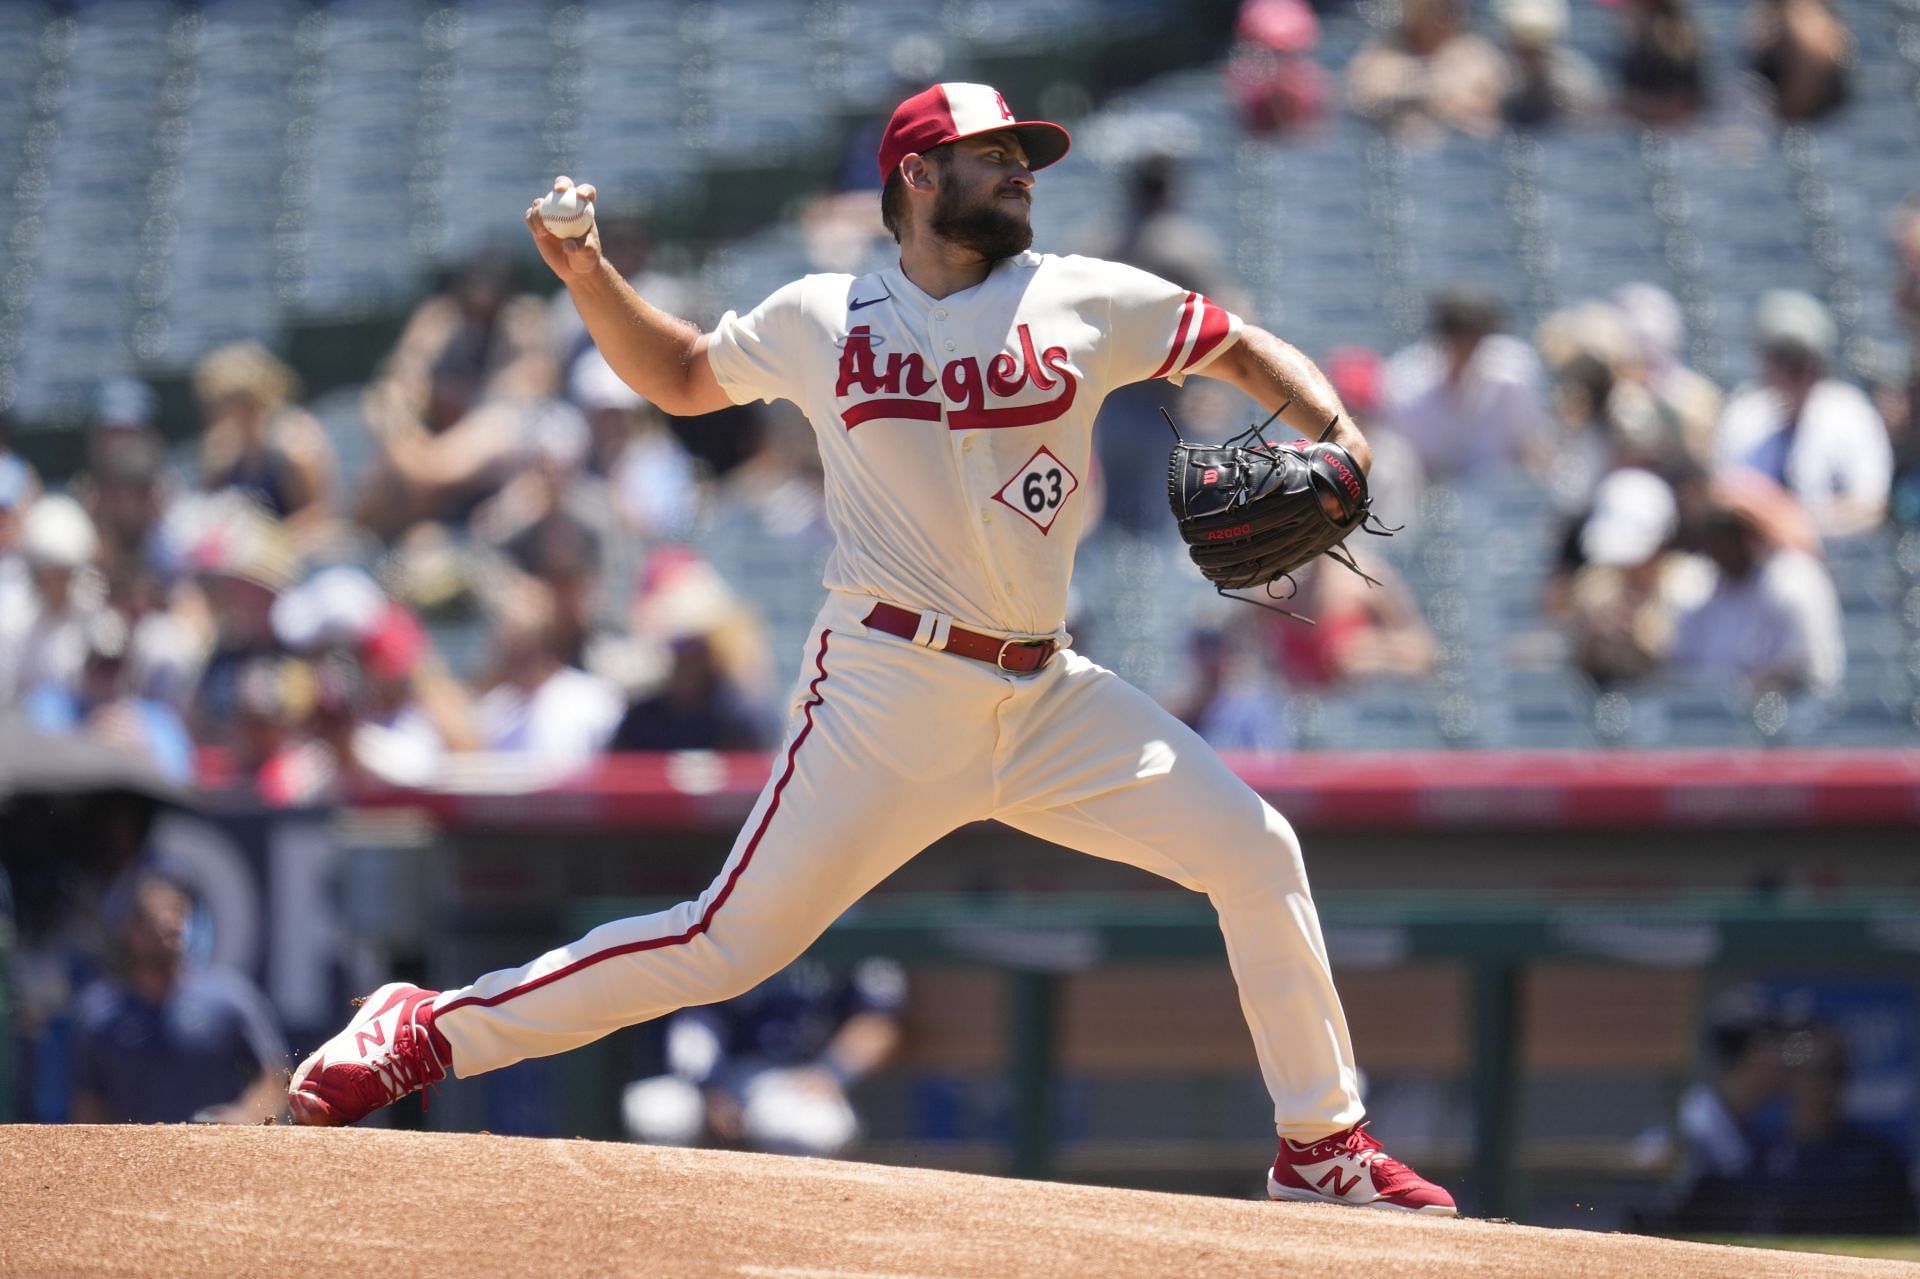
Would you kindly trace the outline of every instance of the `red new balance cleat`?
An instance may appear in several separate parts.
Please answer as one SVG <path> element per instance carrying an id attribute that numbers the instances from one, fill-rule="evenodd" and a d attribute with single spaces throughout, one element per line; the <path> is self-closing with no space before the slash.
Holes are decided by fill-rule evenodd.
<path id="1" fill-rule="evenodd" d="M 1279 1200 L 1332 1203 L 1443 1216 L 1456 1216 L 1456 1206 L 1450 1193 L 1386 1154 L 1364 1123 L 1304 1145 L 1281 1138 L 1279 1154 L 1268 1178 L 1269 1197 Z"/>
<path id="2" fill-rule="evenodd" d="M 377 988 L 363 1003 L 347 1026 L 304 1061 L 289 1083 L 289 1107 L 295 1124 L 333 1126 L 353 1124 L 371 1112 L 444 1078 L 451 1059 L 451 1048 L 432 1024 L 435 993 L 403 982 Z"/>

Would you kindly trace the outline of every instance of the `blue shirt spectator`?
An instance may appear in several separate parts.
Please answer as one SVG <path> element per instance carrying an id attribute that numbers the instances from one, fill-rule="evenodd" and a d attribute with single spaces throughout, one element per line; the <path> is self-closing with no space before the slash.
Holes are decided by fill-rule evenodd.
<path id="1" fill-rule="evenodd" d="M 76 1017 L 71 1118 L 81 1122 L 255 1122 L 277 1112 L 288 1049 L 263 997 L 240 975 L 223 970 L 191 971 L 185 968 L 185 936 L 190 907 L 185 892 L 158 876 L 147 876 L 135 888 L 129 917 L 121 931 L 123 975 L 91 985 L 81 996 Z"/>

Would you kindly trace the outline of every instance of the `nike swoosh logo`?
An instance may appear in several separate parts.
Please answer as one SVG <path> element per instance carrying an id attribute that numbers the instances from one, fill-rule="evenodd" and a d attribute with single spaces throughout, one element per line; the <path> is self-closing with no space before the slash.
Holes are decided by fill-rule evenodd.
<path id="1" fill-rule="evenodd" d="M 857 311 L 871 305 L 890 299 L 890 294 L 884 293 L 876 298 L 857 301 L 850 301 L 848 308 L 849 312 Z"/>

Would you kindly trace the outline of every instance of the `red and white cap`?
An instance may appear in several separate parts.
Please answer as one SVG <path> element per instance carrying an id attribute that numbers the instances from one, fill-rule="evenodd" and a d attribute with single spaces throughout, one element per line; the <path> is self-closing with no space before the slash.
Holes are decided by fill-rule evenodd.
<path id="1" fill-rule="evenodd" d="M 1003 130 L 1016 132 L 1028 156 L 1028 167 L 1036 171 L 1061 159 L 1069 150 L 1070 138 L 1065 128 L 1048 121 L 1018 120 L 1000 93 L 990 86 L 958 82 L 938 83 L 898 105 L 880 142 L 877 159 L 883 184 L 908 154 L 923 154 L 936 147 L 968 137 Z"/>

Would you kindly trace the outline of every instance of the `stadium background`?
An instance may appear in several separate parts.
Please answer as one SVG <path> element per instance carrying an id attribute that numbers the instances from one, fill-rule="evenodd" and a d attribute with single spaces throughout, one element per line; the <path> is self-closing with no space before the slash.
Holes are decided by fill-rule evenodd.
<path id="1" fill-rule="evenodd" d="M 0 393 L 16 447 L 55 488 L 80 466 L 101 381 L 131 373 L 160 390 L 157 424 L 192 468 L 192 363 L 229 340 L 261 339 L 292 363 L 337 455 L 345 493 L 372 449 L 357 394 L 440 272 L 499 248 L 526 285 L 545 289 L 516 220 L 530 195 L 556 171 L 599 184 L 603 209 L 646 220 L 655 260 L 716 307 L 746 307 L 810 263 L 799 217 L 905 81 L 978 78 L 1074 129 L 1077 149 L 1036 191 L 1041 245 L 1073 237 L 1120 207 L 1127 169 L 1149 145 L 1179 158 L 1181 211 L 1217 234 L 1252 316 L 1316 355 L 1349 343 L 1390 351 L 1418 336 L 1430 290 L 1466 278 L 1500 294 L 1520 335 L 1558 307 L 1648 279 L 1683 301 L 1691 363 L 1727 388 L 1753 374 L 1750 314 L 1764 288 L 1798 286 L 1824 297 L 1840 327 L 1843 373 L 1864 381 L 1908 341 L 1893 304 L 1896 259 L 1884 228 L 1920 160 L 1920 14 L 1890 1 L 1838 5 L 1857 38 L 1853 101 L 1817 126 L 1773 128 L 1734 89 L 1741 4 L 1696 5 L 1721 93 L 1699 126 L 1666 134 L 1609 122 L 1408 146 L 1331 104 L 1319 128 L 1279 141 L 1243 131 L 1222 84 L 1234 7 L 1151 3 L 702 5 L 254 4 L 135 4 L 0 6 L 0 169 L 16 210 L 0 247 Z M 1286 709 L 1300 753 L 1242 759 L 1248 776 L 1300 822 L 1383 1130 L 1413 1163 L 1463 1183 L 1469 1207 L 1547 1223 L 1619 1226 L 1673 1169 L 1652 1133 L 1699 1067 L 1701 1012 L 1721 989 L 1750 978 L 1803 992 L 1846 1029 L 1855 1052 L 1854 1112 L 1914 1150 L 1916 702 L 1920 540 L 1896 523 L 1825 545 L 1843 607 L 1849 674 L 1831 702 L 1750 707 L 1664 685 L 1600 691 L 1573 672 L 1540 603 L 1562 512 L 1537 480 L 1429 484 L 1387 553 L 1418 599 L 1439 647 L 1430 676 L 1294 697 Z M 870 1157 L 1239 1193 L 1264 1156 L 1264 1098 L 1208 928 L 1152 882 L 980 829 L 963 832 L 912 864 L 836 945 L 914 947 L 915 998 L 906 1059 L 869 1087 Z M 155 842 L 204 889 L 220 953 L 261 976 L 299 1043 L 334 1023 L 342 994 L 392 970 L 444 982 L 531 952 L 625 902 L 698 888 L 760 781 L 756 758 L 626 758 L 540 792 L 511 761 L 456 761 L 429 791 L 264 813 L 223 788 L 219 752 L 206 753 L 198 812 L 166 818 Z M 1083 547 L 1078 582 L 1086 650 L 1151 689 L 1172 685 L 1206 594 L 1163 538 L 1108 525 Z M 442 1090 L 430 1125 L 613 1135 L 612 1088 L 647 1058 L 640 1033 L 600 1051 Z M 815 597 L 822 543 L 715 514 L 715 503 L 686 538 L 761 616 L 789 675 Z M 1386 17 L 1363 5 L 1322 13 L 1316 60 L 1336 74 Z M 458 674 L 484 665 L 484 622 L 450 615 L 428 629 Z M 1575 2 L 1565 39 L 1604 66 L 1618 40 L 1610 8 Z"/>

